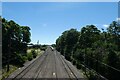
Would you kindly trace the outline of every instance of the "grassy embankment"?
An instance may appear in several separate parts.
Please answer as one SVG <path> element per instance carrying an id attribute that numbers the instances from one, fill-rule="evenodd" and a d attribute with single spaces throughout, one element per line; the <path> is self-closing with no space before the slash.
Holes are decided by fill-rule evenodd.
<path id="1" fill-rule="evenodd" d="M 45 52 L 39 49 L 28 49 L 27 51 L 27 55 L 25 61 L 25 62 L 30 61 L 38 56 L 42 55 L 43 52 Z M 21 66 L 11 65 L 10 64 L 10 69 L 7 73 L 7 70 L 5 66 L 2 70 L 2 76 L 0 76 L 0 80 L 6 78 L 12 73 L 20 67 Z M 34 53 L 34 51 L 35 51 L 35 52 Z"/>

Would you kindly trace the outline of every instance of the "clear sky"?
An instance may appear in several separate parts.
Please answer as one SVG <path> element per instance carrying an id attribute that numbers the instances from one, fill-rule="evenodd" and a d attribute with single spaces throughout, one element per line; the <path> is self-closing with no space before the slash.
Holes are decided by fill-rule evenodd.
<path id="1" fill-rule="evenodd" d="M 120 0 L 0 0 L 3 2 L 29 2 L 27 1 L 32 2 L 118 2 Z"/>
<path id="2" fill-rule="evenodd" d="M 31 29 L 31 42 L 33 43 L 37 43 L 38 39 L 40 44 L 50 44 L 55 43 L 56 39 L 60 36 L 62 32 L 71 28 L 74 28 L 80 31 L 80 29 L 84 26 L 88 24 L 92 24 L 96 25 L 99 29 L 103 28 L 105 29 L 108 25 L 109 24 L 118 17 L 118 3 L 116 2 L 78 2 L 80 3 L 72 2 L 50 2 L 15 2 L 3 2 L 2 5 L 2 17 L 6 18 L 8 20 L 13 20 L 17 23 L 23 26 L 29 26 Z"/>

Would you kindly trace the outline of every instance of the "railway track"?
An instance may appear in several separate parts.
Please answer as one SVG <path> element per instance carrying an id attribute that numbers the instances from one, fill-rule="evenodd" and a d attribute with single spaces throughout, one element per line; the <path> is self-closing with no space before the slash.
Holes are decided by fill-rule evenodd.
<path id="1" fill-rule="evenodd" d="M 48 47 L 44 53 L 44 54 L 39 57 L 30 64 L 27 66 L 22 70 L 17 74 L 15 74 L 13 73 L 11 78 L 11 74 L 7 79 L 18 80 L 29 79 L 36 80 L 41 79 L 39 80 L 43 79 L 45 80 L 48 79 L 53 79 L 57 80 L 62 79 L 73 80 L 71 79 L 76 80 L 82 79 L 84 80 L 84 78 L 82 74 L 68 61 L 62 56 L 61 57 L 60 53 L 50 47 Z"/>

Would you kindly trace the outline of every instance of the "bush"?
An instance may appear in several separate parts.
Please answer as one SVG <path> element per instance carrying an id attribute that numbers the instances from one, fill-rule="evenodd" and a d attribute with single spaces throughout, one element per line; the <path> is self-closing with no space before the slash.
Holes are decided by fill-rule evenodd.
<path id="1" fill-rule="evenodd" d="M 36 58 L 37 54 L 35 50 L 32 50 L 31 52 L 33 56 L 33 58 Z"/>
<path id="2" fill-rule="evenodd" d="M 73 65 L 76 65 L 76 60 L 73 60 L 72 64 L 73 62 Z"/>
<path id="3" fill-rule="evenodd" d="M 27 61 L 28 60 L 27 56 L 24 56 L 22 57 L 24 61 Z"/>
<path id="4" fill-rule="evenodd" d="M 15 64 L 20 65 L 18 66 L 23 66 L 23 65 L 25 62 L 26 60 L 24 55 L 24 58 L 21 54 L 17 53 L 15 59 L 12 63 Z M 20 64 L 18 64 L 18 63 L 19 63 Z"/>
<path id="5" fill-rule="evenodd" d="M 33 56 L 31 52 L 27 54 L 27 57 L 30 62 L 33 58 Z"/>
<path id="6" fill-rule="evenodd" d="M 89 73 L 89 78 L 87 79 L 92 80 L 98 80 L 97 75 L 96 75 L 93 73 Z"/>
<path id="7" fill-rule="evenodd" d="M 76 64 L 77 68 L 77 69 L 81 69 L 81 64 L 79 63 Z"/>

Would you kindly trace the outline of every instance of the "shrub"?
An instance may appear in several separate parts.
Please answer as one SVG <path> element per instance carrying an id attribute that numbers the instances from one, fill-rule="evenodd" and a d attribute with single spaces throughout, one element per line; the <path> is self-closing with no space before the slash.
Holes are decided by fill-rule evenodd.
<path id="1" fill-rule="evenodd" d="M 16 53 L 16 56 L 14 62 L 13 60 L 13 64 L 17 64 L 17 65 L 23 66 L 23 65 L 25 62 L 26 61 L 22 55 L 18 53 Z M 19 63 L 20 64 L 18 64 L 18 63 Z"/>
<path id="2" fill-rule="evenodd" d="M 35 50 L 32 50 L 31 52 L 33 56 L 33 58 L 36 58 L 37 54 Z"/>
<path id="3" fill-rule="evenodd" d="M 81 64 L 77 63 L 76 65 L 78 69 L 81 69 Z"/>
<path id="4" fill-rule="evenodd" d="M 22 57 L 24 61 L 27 61 L 28 60 L 27 56 L 24 56 Z"/>
<path id="5" fill-rule="evenodd" d="M 73 65 L 76 65 L 76 60 L 73 60 Z"/>
<path id="6" fill-rule="evenodd" d="M 30 62 L 33 58 L 33 56 L 31 52 L 27 54 L 27 57 Z"/>

